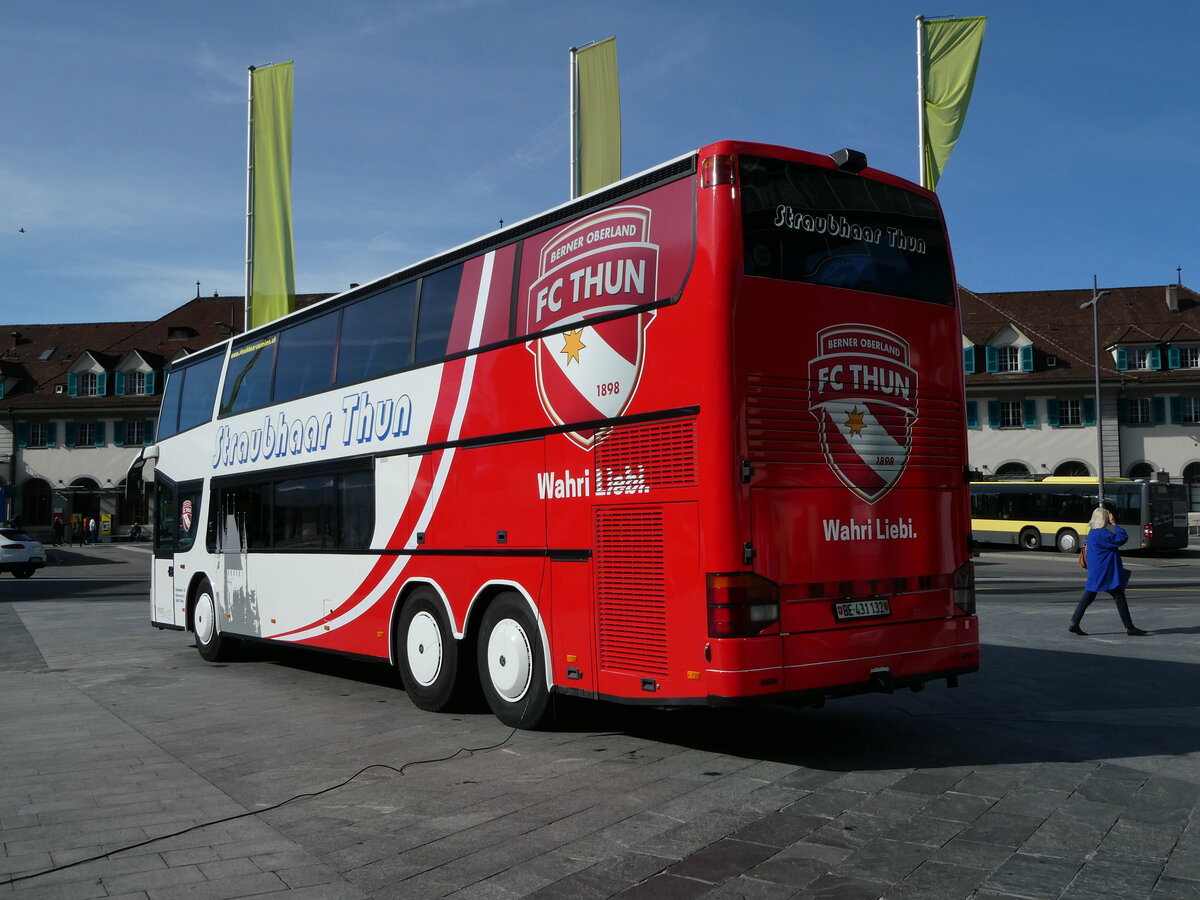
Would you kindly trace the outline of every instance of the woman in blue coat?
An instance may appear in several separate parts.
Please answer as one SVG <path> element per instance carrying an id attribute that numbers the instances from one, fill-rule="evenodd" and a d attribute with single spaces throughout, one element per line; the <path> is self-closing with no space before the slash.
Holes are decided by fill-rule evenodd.
<path id="1" fill-rule="evenodd" d="M 1091 516 L 1086 546 L 1087 579 L 1083 595 L 1072 616 L 1069 631 L 1077 635 L 1087 635 L 1080 626 L 1083 615 L 1100 591 L 1108 592 L 1114 599 L 1118 613 L 1128 635 L 1141 636 L 1148 634 L 1132 624 L 1124 589 L 1130 574 L 1122 565 L 1119 548 L 1128 538 L 1127 532 L 1116 523 L 1112 512 L 1099 506 Z"/>

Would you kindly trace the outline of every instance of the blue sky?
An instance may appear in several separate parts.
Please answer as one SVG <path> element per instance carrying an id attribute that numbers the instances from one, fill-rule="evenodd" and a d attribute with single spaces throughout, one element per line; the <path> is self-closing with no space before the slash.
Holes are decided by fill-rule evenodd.
<path id="1" fill-rule="evenodd" d="M 161 2 L 41 0 L 0 6 L 0 320 L 11 324 L 155 318 L 197 294 L 242 295 L 244 286 L 246 67 L 295 60 L 293 196 L 298 291 L 322 293 L 365 282 L 567 199 L 567 48 L 616 34 L 622 98 L 624 173 L 633 173 L 719 138 L 751 139 L 827 152 L 847 146 L 864 151 L 873 165 L 917 178 L 914 15 L 989 16 L 976 90 L 963 133 L 939 186 L 962 285 L 981 292 L 1091 287 L 1163 284 L 1176 279 L 1200 289 L 1198 186 L 1200 182 L 1200 113 L 1194 57 L 1200 30 L 1200 4 L 1088 2 L 1014 2 L 921 8 L 889 0 L 715 3 L 708 0 L 593 2 L 225 0 Z"/>

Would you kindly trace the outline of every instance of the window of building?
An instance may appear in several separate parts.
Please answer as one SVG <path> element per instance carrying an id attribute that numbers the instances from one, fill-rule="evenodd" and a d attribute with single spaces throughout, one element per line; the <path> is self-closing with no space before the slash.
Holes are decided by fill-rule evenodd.
<path id="1" fill-rule="evenodd" d="M 48 428 L 47 423 L 39 422 L 31 422 L 29 425 L 29 432 L 28 447 L 39 448 L 48 446 Z"/>
<path id="2" fill-rule="evenodd" d="M 92 372 L 85 372 L 80 375 L 79 386 L 79 392 L 81 396 L 96 396 L 100 395 L 99 384 L 99 377 L 98 373 Z"/>
<path id="3" fill-rule="evenodd" d="M 1180 364 L 1180 368 L 1200 368 L 1200 346 L 1179 348 Z"/>
<path id="4" fill-rule="evenodd" d="M 1181 422 L 1184 424 L 1193 424 L 1200 423 L 1200 397 L 1183 397 L 1181 400 Z"/>
<path id="5" fill-rule="evenodd" d="M 1082 425 L 1083 421 L 1082 416 L 1082 405 L 1080 399 L 1063 399 L 1059 401 L 1058 409 L 1059 417 L 1059 425 L 1063 427 L 1078 426 Z"/>
<path id="6" fill-rule="evenodd" d="M 1151 402 L 1151 398 L 1130 398 L 1128 401 L 1128 424 L 1133 425 L 1148 425 L 1153 424 Z"/>
<path id="7" fill-rule="evenodd" d="M 997 347 L 997 372 L 1016 372 L 1021 370 L 1020 359 L 1020 350 L 1017 346 Z"/>
<path id="8" fill-rule="evenodd" d="M 999 401 L 1000 423 L 1000 428 L 1018 428 L 1023 427 L 1022 404 L 1019 400 Z"/>
<path id="9" fill-rule="evenodd" d="M 129 420 L 124 423 L 124 442 L 131 445 L 141 445 L 145 443 L 145 420 Z"/>
<path id="10" fill-rule="evenodd" d="M 125 373 L 125 393 L 129 395 L 141 395 L 146 393 L 146 373 L 141 371 L 133 371 Z"/>

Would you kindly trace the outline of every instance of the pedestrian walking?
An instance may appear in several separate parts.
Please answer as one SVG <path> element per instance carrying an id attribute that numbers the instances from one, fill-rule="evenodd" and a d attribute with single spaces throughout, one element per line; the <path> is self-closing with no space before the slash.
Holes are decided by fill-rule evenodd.
<path id="1" fill-rule="evenodd" d="M 93 517 L 88 520 L 88 543 L 95 545 L 98 541 L 98 528 L 96 519 Z"/>
<path id="2" fill-rule="evenodd" d="M 1084 614 L 1099 592 L 1104 591 L 1113 596 L 1119 616 L 1129 636 L 1143 636 L 1148 633 L 1133 625 L 1125 594 L 1125 587 L 1131 574 L 1122 564 L 1119 548 L 1128 538 L 1127 532 L 1116 523 L 1112 512 L 1102 507 L 1097 507 L 1091 516 L 1085 554 L 1087 578 L 1083 594 L 1072 616 L 1069 631 L 1077 635 L 1087 635 L 1080 626 Z"/>
<path id="3" fill-rule="evenodd" d="M 62 515 L 55 515 L 52 524 L 53 540 L 54 546 L 61 546 L 63 543 L 65 527 Z"/>

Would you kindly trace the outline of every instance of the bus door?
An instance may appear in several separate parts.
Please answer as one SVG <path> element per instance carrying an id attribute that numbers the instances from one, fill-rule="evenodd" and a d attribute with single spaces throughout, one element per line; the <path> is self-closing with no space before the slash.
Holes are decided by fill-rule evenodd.
<path id="1" fill-rule="evenodd" d="M 191 550 L 202 527 L 201 504 L 203 485 L 201 481 L 190 482 L 178 485 L 159 474 L 157 478 L 154 562 L 152 585 L 153 603 L 152 622 L 162 627 L 186 628 L 187 589 L 190 575 L 186 564 L 178 560 Z"/>

